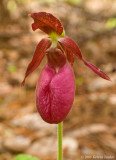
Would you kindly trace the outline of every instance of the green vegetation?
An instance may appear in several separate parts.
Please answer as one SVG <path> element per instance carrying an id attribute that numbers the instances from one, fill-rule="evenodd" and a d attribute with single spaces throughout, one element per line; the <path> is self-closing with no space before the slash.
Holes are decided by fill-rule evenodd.
<path id="1" fill-rule="evenodd" d="M 83 81 L 84 81 L 83 77 L 80 77 L 76 79 L 76 86 L 78 86 L 82 85 Z"/>
<path id="2" fill-rule="evenodd" d="M 8 70 L 12 73 L 17 71 L 16 65 L 15 67 L 13 64 L 9 64 L 11 65 L 8 65 Z"/>
<path id="3" fill-rule="evenodd" d="M 14 159 L 15 160 L 41 160 L 35 157 L 33 157 L 27 154 L 21 154 L 17 155 Z"/>
<path id="4" fill-rule="evenodd" d="M 107 22 L 106 23 L 106 28 L 111 29 L 115 28 L 116 26 L 116 18 L 109 18 Z"/>

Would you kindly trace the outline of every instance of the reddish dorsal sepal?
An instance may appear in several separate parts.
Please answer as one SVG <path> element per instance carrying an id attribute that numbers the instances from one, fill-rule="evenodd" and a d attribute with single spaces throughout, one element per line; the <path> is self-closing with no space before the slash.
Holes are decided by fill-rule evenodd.
<path id="1" fill-rule="evenodd" d="M 79 48 L 75 42 L 69 38 L 61 38 L 57 41 L 59 41 L 65 52 L 69 52 L 74 54 L 81 60 L 82 60 L 82 56 L 81 52 Z M 65 53 L 68 54 L 70 53 Z"/>
<path id="2" fill-rule="evenodd" d="M 54 32 L 58 34 L 59 35 L 61 35 L 63 31 L 63 27 L 60 21 L 55 17 L 51 14 L 49 13 L 43 12 L 39 12 L 37 13 L 33 13 L 29 15 L 34 19 L 34 23 L 32 24 L 32 28 L 35 32 L 36 29 L 39 29 L 43 31 L 48 34 L 51 34 L 49 33 Z"/>
<path id="3" fill-rule="evenodd" d="M 32 60 L 29 64 L 26 71 L 24 81 L 23 79 L 22 86 L 24 86 L 25 80 L 27 76 L 31 73 L 38 67 L 45 55 L 46 50 L 51 46 L 51 41 L 48 39 L 42 39 L 37 46 L 33 56 Z"/>
<path id="4" fill-rule="evenodd" d="M 92 70 L 98 75 L 104 79 L 111 81 L 111 79 L 102 71 L 92 64 L 88 62 L 83 59 L 84 64 Z"/>

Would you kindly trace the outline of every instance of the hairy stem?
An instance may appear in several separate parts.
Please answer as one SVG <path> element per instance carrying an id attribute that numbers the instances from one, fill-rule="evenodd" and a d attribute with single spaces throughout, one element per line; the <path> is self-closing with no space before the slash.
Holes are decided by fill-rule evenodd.
<path id="1" fill-rule="evenodd" d="M 63 122 L 62 122 L 58 124 L 58 160 L 63 160 L 62 149 L 62 134 Z"/>

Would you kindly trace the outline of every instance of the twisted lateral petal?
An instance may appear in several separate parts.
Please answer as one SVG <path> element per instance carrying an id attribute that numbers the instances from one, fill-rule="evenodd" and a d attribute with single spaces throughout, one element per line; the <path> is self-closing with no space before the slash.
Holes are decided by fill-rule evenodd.
<path id="1" fill-rule="evenodd" d="M 111 79 L 102 71 L 98 68 L 92 64 L 88 62 L 83 59 L 84 64 L 95 72 L 96 74 L 105 79 L 111 81 Z"/>
<path id="2" fill-rule="evenodd" d="M 34 31 L 39 28 L 41 30 L 48 34 L 51 34 L 49 33 L 54 32 L 58 34 L 59 35 L 61 35 L 63 31 L 63 27 L 60 21 L 55 17 L 51 14 L 49 13 L 43 12 L 39 12 L 37 13 L 33 13 L 29 15 L 34 19 L 34 23 L 32 24 L 32 28 Z"/>
<path id="3" fill-rule="evenodd" d="M 60 38 L 59 41 L 65 52 L 69 51 L 71 53 L 75 54 L 78 58 L 84 62 L 84 64 L 92 70 L 98 75 L 103 78 L 107 80 L 110 80 L 110 78 L 103 72 L 92 64 L 83 59 L 81 52 L 79 49 L 79 48 L 76 43 L 72 40 L 68 38 Z"/>
<path id="4" fill-rule="evenodd" d="M 61 38 L 58 40 L 65 51 L 65 52 L 69 53 L 67 52 L 70 52 L 74 54 L 81 60 L 82 60 L 82 56 L 81 52 L 79 48 L 75 42 L 69 38 Z"/>
<path id="5" fill-rule="evenodd" d="M 51 46 L 51 41 L 48 39 L 42 39 L 37 46 L 33 56 L 32 60 L 29 64 L 26 71 L 24 81 L 23 79 L 22 86 L 24 86 L 25 80 L 27 76 L 31 73 L 38 67 L 45 55 L 46 50 Z"/>

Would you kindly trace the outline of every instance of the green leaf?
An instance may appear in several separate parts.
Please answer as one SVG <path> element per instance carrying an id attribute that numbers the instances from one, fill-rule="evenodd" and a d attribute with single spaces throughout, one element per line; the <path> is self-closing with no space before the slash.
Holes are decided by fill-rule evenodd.
<path id="1" fill-rule="evenodd" d="M 8 65 L 8 70 L 13 73 L 14 72 L 18 71 L 17 70 L 16 66 L 13 65 L 13 64 L 9 64 L 11 65 Z"/>
<path id="2" fill-rule="evenodd" d="M 65 0 L 66 2 L 72 5 L 79 5 L 84 1 L 82 0 Z"/>
<path id="3" fill-rule="evenodd" d="M 109 18 L 107 22 L 106 23 L 106 28 L 111 29 L 115 28 L 116 26 L 116 18 Z"/>
<path id="4" fill-rule="evenodd" d="M 17 9 L 17 5 L 15 1 L 16 0 L 10 0 L 9 2 L 8 0 L 7 7 L 10 12 L 11 12 Z"/>
<path id="5" fill-rule="evenodd" d="M 35 157 L 33 157 L 27 154 L 21 154 L 17 155 L 14 159 L 15 160 L 41 160 Z"/>
<path id="6" fill-rule="evenodd" d="M 83 81 L 83 77 L 80 77 L 76 79 L 76 86 L 78 86 L 82 85 Z"/>

